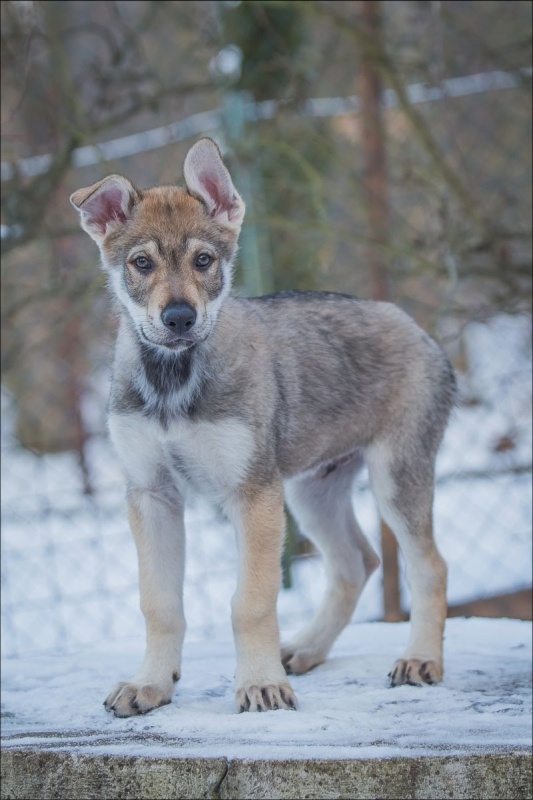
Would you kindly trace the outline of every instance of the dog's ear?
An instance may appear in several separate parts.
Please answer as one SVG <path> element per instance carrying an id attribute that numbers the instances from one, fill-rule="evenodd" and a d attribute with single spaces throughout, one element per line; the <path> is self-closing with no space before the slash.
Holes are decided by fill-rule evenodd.
<path id="1" fill-rule="evenodd" d="M 214 141 L 208 138 L 203 138 L 194 144 L 187 154 L 184 164 L 184 176 L 187 188 L 190 193 L 204 202 L 211 217 L 222 224 L 231 228 L 238 233 L 241 227 L 245 211 L 244 203 L 234 186 L 229 173 L 223 162 L 218 148 Z"/>
<path id="2" fill-rule="evenodd" d="M 108 233 L 119 228 L 126 222 L 130 215 L 133 207 L 139 198 L 137 191 L 127 179 L 119 175 L 111 175 L 89 187 L 80 189 L 73 193 L 70 197 L 71 202 L 80 214 L 82 228 L 100 245 Z"/>

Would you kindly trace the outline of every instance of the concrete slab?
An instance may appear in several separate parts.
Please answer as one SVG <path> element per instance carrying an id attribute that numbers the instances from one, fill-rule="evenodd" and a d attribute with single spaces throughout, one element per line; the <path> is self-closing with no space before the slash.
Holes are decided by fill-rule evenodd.
<path id="1" fill-rule="evenodd" d="M 1 755 L 2 770 L 1 797 L 16 800 L 50 800 L 60 798 L 74 798 L 80 800 L 122 800 L 129 798 L 155 800 L 173 800 L 177 798 L 263 799 L 290 798 L 330 798 L 371 800 L 375 798 L 418 798 L 425 800 L 447 798 L 519 800 L 532 797 L 531 760 L 527 753 L 492 755 L 395 758 L 389 759 L 317 760 L 258 760 L 194 758 L 149 758 L 137 756 L 96 756 L 50 751 L 18 750 L 6 750 Z"/>

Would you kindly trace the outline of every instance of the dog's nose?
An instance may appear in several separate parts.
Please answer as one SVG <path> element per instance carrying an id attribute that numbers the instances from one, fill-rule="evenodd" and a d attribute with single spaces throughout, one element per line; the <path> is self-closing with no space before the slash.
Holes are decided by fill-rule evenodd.
<path id="1" fill-rule="evenodd" d="M 161 318 L 165 326 L 174 333 L 180 336 L 188 332 L 193 327 L 196 320 L 196 312 L 194 308 L 187 303 L 171 303 L 161 312 Z"/>

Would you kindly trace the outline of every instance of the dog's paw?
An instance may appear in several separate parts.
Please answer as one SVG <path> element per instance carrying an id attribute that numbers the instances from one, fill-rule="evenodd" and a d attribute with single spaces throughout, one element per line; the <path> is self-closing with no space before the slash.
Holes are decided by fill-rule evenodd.
<path id="1" fill-rule="evenodd" d="M 281 660 L 287 674 L 302 674 L 312 669 L 323 662 L 325 658 L 322 654 L 311 648 L 299 647 L 294 647 L 290 645 L 283 645 L 281 649 Z"/>
<path id="2" fill-rule="evenodd" d="M 150 684 L 138 685 L 126 682 L 120 682 L 107 697 L 103 704 L 107 711 L 113 711 L 116 717 L 126 717 L 143 714 L 153 709 L 170 703 L 173 695 L 172 688 L 163 687 L 156 684 Z"/>
<path id="3" fill-rule="evenodd" d="M 442 681 L 443 671 L 442 663 L 435 660 L 426 660 L 415 658 L 399 659 L 394 663 L 389 676 L 392 687 L 404 684 L 412 685 L 433 684 Z"/>
<path id="4" fill-rule="evenodd" d="M 236 707 L 238 712 L 249 711 L 258 711 L 258 712 L 281 709 L 296 710 L 297 706 L 296 698 L 292 689 L 288 682 L 282 682 L 278 684 L 251 685 L 238 689 L 236 693 Z"/>

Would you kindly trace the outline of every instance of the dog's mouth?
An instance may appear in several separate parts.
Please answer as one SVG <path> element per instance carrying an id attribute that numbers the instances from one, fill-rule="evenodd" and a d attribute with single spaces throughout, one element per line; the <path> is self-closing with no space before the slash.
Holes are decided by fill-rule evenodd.
<path id="1" fill-rule="evenodd" d="M 156 340 L 148 337 L 141 325 L 140 332 L 143 340 L 153 347 L 158 347 L 173 350 L 184 350 L 192 347 L 198 343 L 189 339 L 176 337 L 162 340 Z"/>

